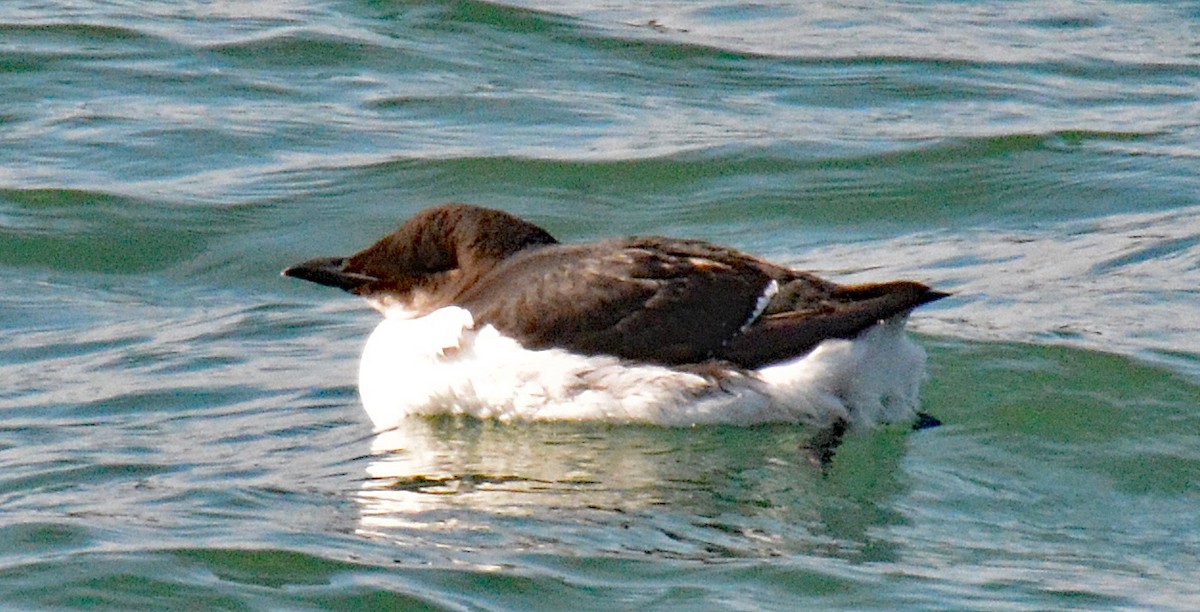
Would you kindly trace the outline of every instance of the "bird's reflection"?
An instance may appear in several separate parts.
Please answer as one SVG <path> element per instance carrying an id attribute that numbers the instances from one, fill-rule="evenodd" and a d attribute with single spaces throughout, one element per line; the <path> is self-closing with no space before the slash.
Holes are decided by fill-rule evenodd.
<path id="1" fill-rule="evenodd" d="M 462 528 L 463 514 L 454 510 L 483 510 L 494 514 L 527 515 L 541 511 L 547 503 L 558 507 L 609 507 L 655 503 L 655 496 L 648 497 L 643 489 L 662 476 L 663 467 L 674 463 L 662 456 L 672 447 L 670 441 L 656 441 L 653 436 L 610 435 L 619 428 L 566 424 L 529 424 L 509 425 L 466 418 L 406 418 L 395 428 L 379 433 L 373 441 L 367 479 L 359 494 L 363 528 L 415 527 L 432 528 L 446 525 L 441 515 L 452 516 L 452 524 Z M 669 430 L 649 428 L 660 434 Z"/>
<path id="2" fill-rule="evenodd" d="M 673 428 L 585 423 L 503 423 L 458 417 L 409 418 L 373 438 L 367 477 L 357 494 L 361 533 L 402 541 L 449 547 L 528 546 L 531 541 L 576 547 L 600 546 L 603 550 L 673 555 L 778 554 L 799 549 L 881 549 L 876 541 L 866 545 L 872 528 L 901 520 L 885 503 L 899 490 L 894 473 L 903 449 L 903 434 L 877 436 L 850 442 L 844 462 L 828 475 L 812 468 L 802 450 L 809 432 L 791 426 Z"/>

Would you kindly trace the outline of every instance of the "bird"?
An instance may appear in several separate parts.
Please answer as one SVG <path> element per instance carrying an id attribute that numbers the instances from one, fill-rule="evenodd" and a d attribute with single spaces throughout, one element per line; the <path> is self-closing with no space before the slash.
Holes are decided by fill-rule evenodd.
<path id="1" fill-rule="evenodd" d="M 925 353 L 904 331 L 911 310 L 950 295 L 911 280 L 861 284 L 839 284 L 726 247 L 699 240 L 647 235 L 613 238 L 580 244 L 561 243 L 543 228 L 502 210 L 454 203 L 423 209 L 378 241 L 351 256 L 313 258 L 284 269 L 282 275 L 344 290 L 363 298 L 385 316 L 366 341 L 358 374 L 362 404 L 377 430 L 387 430 L 412 415 L 459 414 L 504 420 L 598 420 L 678 426 L 791 422 L 816 427 L 826 447 L 835 446 L 845 431 L 918 418 L 918 391 L 925 374 Z"/>

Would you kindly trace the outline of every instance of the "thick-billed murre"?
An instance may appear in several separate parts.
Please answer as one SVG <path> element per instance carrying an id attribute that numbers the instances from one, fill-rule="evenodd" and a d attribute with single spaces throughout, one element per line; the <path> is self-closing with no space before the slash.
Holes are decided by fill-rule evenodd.
<path id="1" fill-rule="evenodd" d="M 313 259 L 285 269 L 284 275 L 336 287 L 365 298 L 386 316 L 365 347 L 359 381 L 363 404 L 378 430 L 389 428 L 410 414 L 457 413 L 506 419 L 603 419 L 667 424 L 801 422 L 834 431 L 912 419 L 917 413 L 917 392 L 924 375 L 924 352 L 903 333 L 909 311 L 947 295 L 912 280 L 844 286 L 702 241 L 649 236 L 618 238 L 583 244 L 561 244 L 542 228 L 502 211 L 450 203 L 422 211 L 376 243 L 352 256 Z"/>

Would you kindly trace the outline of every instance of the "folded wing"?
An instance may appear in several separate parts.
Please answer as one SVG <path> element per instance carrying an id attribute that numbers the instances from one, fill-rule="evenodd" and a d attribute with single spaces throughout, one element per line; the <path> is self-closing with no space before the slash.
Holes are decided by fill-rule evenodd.
<path id="1" fill-rule="evenodd" d="M 642 236 L 578 246 L 552 246 L 515 255 L 453 301 L 471 310 L 477 321 L 493 325 L 530 348 L 560 347 L 590 354 L 604 354 L 671 365 L 693 364 L 717 358 L 749 369 L 802 355 L 828 337 L 850 337 L 877 322 L 944 295 L 912 282 L 843 287 L 811 275 L 772 265 L 734 250 L 696 241 Z"/>

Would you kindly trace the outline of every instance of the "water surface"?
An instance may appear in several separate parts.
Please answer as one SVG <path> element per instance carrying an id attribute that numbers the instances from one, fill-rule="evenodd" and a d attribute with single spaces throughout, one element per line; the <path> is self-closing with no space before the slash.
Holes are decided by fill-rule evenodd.
<path id="1" fill-rule="evenodd" d="M 1189 609 L 1200 597 L 1194 512 L 1200 479 L 1200 199 L 1200 14 L 1190 3 L 790 3 L 177 2 L 124 1 L 0 7 L 0 601 L 17 608 L 418 609 L 897 609 Z M 665 428 L 590 423 L 510 424 L 450 419 L 416 420 L 385 436 L 374 436 L 354 390 L 358 353 L 377 316 L 352 298 L 278 277 L 278 269 L 302 259 L 356 251 L 420 208 L 452 199 L 503 208 L 533 220 L 567 242 L 635 232 L 707 238 L 849 282 L 910 277 L 956 293 L 914 315 L 912 326 L 931 355 L 924 403 L 945 425 L 917 432 L 896 426 L 849 439 L 826 476 L 811 470 L 798 451 L 810 433 L 792 426 Z"/>

